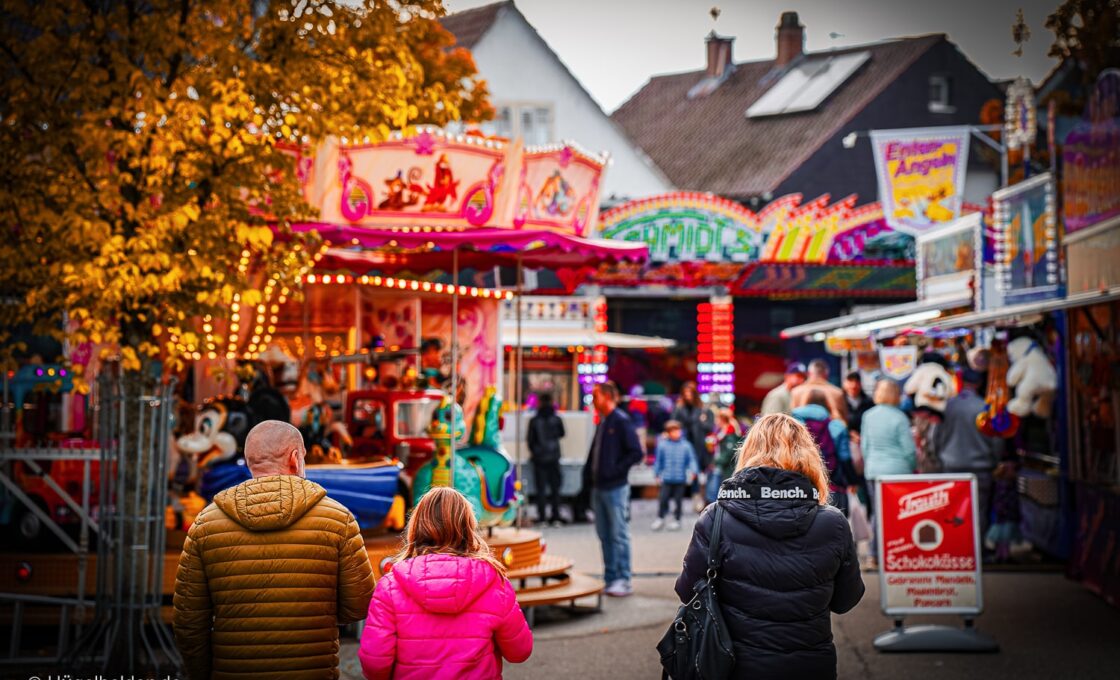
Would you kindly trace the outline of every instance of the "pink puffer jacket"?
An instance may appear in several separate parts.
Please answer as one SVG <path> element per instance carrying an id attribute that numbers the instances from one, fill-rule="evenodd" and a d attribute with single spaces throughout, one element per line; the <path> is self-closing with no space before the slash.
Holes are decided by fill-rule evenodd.
<path id="1" fill-rule="evenodd" d="M 377 582 L 361 641 L 359 656 L 364 676 L 369 680 L 427 680 L 431 678 L 473 680 L 500 680 L 502 676 L 502 657 L 514 663 L 524 662 L 532 652 L 532 634 L 519 607 L 511 584 L 490 565 L 480 560 L 450 555 L 430 554 L 402 561 Z"/>

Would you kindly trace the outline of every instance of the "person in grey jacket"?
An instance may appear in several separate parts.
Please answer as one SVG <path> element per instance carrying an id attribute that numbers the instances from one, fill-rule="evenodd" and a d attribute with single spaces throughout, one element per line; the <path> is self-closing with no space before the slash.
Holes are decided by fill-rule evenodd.
<path id="1" fill-rule="evenodd" d="M 988 531 L 993 472 L 1003 451 L 1003 439 L 982 435 L 976 424 L 976 417 L 987 408 L 985 401 L 977 392 L 982 377 L 974 370 L 967 368 L 962 373 L 962 387 L 960 393 L 947 402 L 943 421 L 935 433 L 936 448 L 940 453 L 945 473 L 974 473 L 977 478 L 977 491 L 982 537 Z"/>

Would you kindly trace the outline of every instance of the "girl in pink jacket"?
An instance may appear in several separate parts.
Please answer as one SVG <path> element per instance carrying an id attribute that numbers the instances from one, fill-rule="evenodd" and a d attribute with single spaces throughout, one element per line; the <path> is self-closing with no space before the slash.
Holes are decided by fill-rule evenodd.
<path id="1" fill-rule="evenodd" d="M 365 678 L 369 680 L 426 680 L 430 678 L 473 680 L 501 680 L 503 658 L 517 664 L 531 656 L 533 639 L 502 564 L 494 558 L 479 532 L 477 523 L 467 499 L 453 488 L 437 487 L 430 490 L 415 507 L 406 529 L 406 542 L 391 570 L 377 582 L 360 644 L 359 657 Z"/>

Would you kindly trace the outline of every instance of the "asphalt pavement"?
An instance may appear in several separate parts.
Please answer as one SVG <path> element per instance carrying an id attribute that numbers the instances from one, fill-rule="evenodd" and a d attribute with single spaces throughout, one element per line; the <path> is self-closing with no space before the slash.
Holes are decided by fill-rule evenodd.
<path id="1" fill-rule="evenodd" d="M 833 617 L 833 629 L 838 655 L 838 677 L 920 680 L 1028 678 L 1120 678 L 1120 611 L 1056 572 L 987 572 L 983 579 L 985 611 L 976 621 L 976 627 L 999 642 L 1001 651 L 994 654 L 882 654 L 872 647 L 873 638 L 893 625 L 879 610 L 878 574 L 864 573 L 867 592 L 860 604 L 846 615 Z M 628 598 L 604 598 L 602 612 L 571 614 L 557 608 L 538 612 L 534 631 L 535 645 L 532 657 L 525 664 L 506 664 L 504 675 L 507 680 L 538 678 L 571 678 L 581 680 L 631 680 L 660 678 L 660 669 L 655 647 L 678 606 L 673 587 L 696 515 L 686 511 L 681 532 L 653 531 L 649 528 L 656 510 L 654 501 L 640 500 L 632 504 L 633 561 L 635 594 Z M 542 529 L 547 551 L 572 558 L 578 570 L 601 575 L 599 545 L 592 525 L 580 525 Z M 361 678 L 355 657 L 356 643 L 343 642 L 343 678 Z M 959 625 L 960 618 L 924 616 L 907 618 L 907 624 L 936 623 Z"/>

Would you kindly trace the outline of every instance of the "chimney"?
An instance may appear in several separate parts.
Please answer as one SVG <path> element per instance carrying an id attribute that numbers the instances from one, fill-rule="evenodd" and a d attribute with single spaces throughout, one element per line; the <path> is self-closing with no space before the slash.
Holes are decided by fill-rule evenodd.
<path id="1" fill-rule="evenodd" d="M 803 53 L 804 39 L 804 28 L 799 22 L 799 18 L 797 12 L 782 12 L 776 31 L 777 53 L 776 66 L 784 66 L 797 58 Z"/>
<path id="2" fill-rule="evenodd" d="M 732 46 L 734 38 L 720 36 L 713 31 L 706 37 L 707 57 L 707 63 L 706 76 L 711 79 L 720 79 L 729 72 L 732 62 Z"/>

